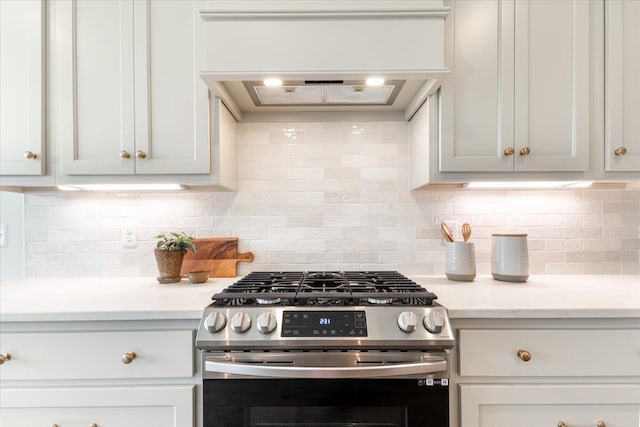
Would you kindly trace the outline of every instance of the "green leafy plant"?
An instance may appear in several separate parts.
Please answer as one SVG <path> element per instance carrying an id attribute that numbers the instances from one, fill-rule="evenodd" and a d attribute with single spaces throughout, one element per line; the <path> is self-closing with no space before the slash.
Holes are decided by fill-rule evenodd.
<path id="1" fill-rule="evenodd" d="M 155 238 L 160 239 L 156 245 L 156 249 L 170 251 L 180 251 L 185 254 L 188 250 L 195 251 L 195 245 L 192 237 L 182 232 L 170 232 L 168 233 L 161 233 L 155 236 Z"/>

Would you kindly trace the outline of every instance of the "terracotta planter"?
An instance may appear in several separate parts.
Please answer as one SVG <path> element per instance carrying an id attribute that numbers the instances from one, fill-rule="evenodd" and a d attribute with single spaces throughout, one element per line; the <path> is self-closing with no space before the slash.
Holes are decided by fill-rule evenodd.
<path id="1" fill-rule="evenodd" d="M 182 251 L 168 251 L 155 249 L 154 252 L 160 275 L 157 279 L 159 283 L 175 283 L 181 280 L 180 272 L 183 260 L 184 254 Z"/>

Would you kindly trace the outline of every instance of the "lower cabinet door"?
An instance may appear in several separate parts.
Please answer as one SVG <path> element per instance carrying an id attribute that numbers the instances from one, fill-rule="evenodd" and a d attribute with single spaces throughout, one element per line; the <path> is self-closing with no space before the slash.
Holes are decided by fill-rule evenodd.
<path id="1" fill-rule="evenodd" d="M 60 388 L 38 389 L 2 389 L 0 393 L 0 427 L 39 427 L 43 426 L 72 427 L 107 427 L 111 426 L 126 427 L 150 426 L 157 427 L 194 427 L 194 386 L 181 386 L 110 388 Z"/>
<path id="2" fill-rule="evenodd" d="M 460 399 L 461 413 L 460 426 L 468 427 L 491 426 L 496 427 L 511 426 L 622 427 L 640 426 L 640 386 L 634 385 L 578 385 L 460 385 Z"/>

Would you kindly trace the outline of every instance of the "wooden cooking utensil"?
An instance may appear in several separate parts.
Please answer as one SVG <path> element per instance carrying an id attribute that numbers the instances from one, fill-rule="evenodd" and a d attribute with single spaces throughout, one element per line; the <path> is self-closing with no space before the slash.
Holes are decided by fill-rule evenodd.
<path id="1" fill-rule="evenodd" d="M 464 241 L 465 242 L 467 242 L 470 237 L 472 230 L 471 224 L 467 223 L 464 223 L 462 226 L 461 230 Z"/>
<path id="2" fill-rule="evenodd" d="M 441 229 L 442 233 L 447 241 L 452 242 L 454 241 L 453 235 L 451 231 L 448 226 L 444 223 L 441 224 Z"/>

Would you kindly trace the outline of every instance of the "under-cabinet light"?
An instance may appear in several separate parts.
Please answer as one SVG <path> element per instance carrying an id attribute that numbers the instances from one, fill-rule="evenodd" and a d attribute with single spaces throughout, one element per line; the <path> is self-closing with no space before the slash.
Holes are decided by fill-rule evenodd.
<path id="1" fill-rule="evenodd" d="M 591 186 L 593 182 L 587 181 L 526 181 L 518 182 L 507 181 L 503 182 L 471 182 L 464 185 L 465 188 L 474 189 L 553 189 L 586 188 Z"/>
<path id="2" fill-rule="evenodd" d="M 185 188 L 184 186 L 177 184 L 88 184 L 86 185 L 61 185 L 57 186 L 58 189 L 66 191 L 84 190 L 93 191 L 142 191 L 165 190 L 163 191 L 172 190 L 181 190 Z"/>

